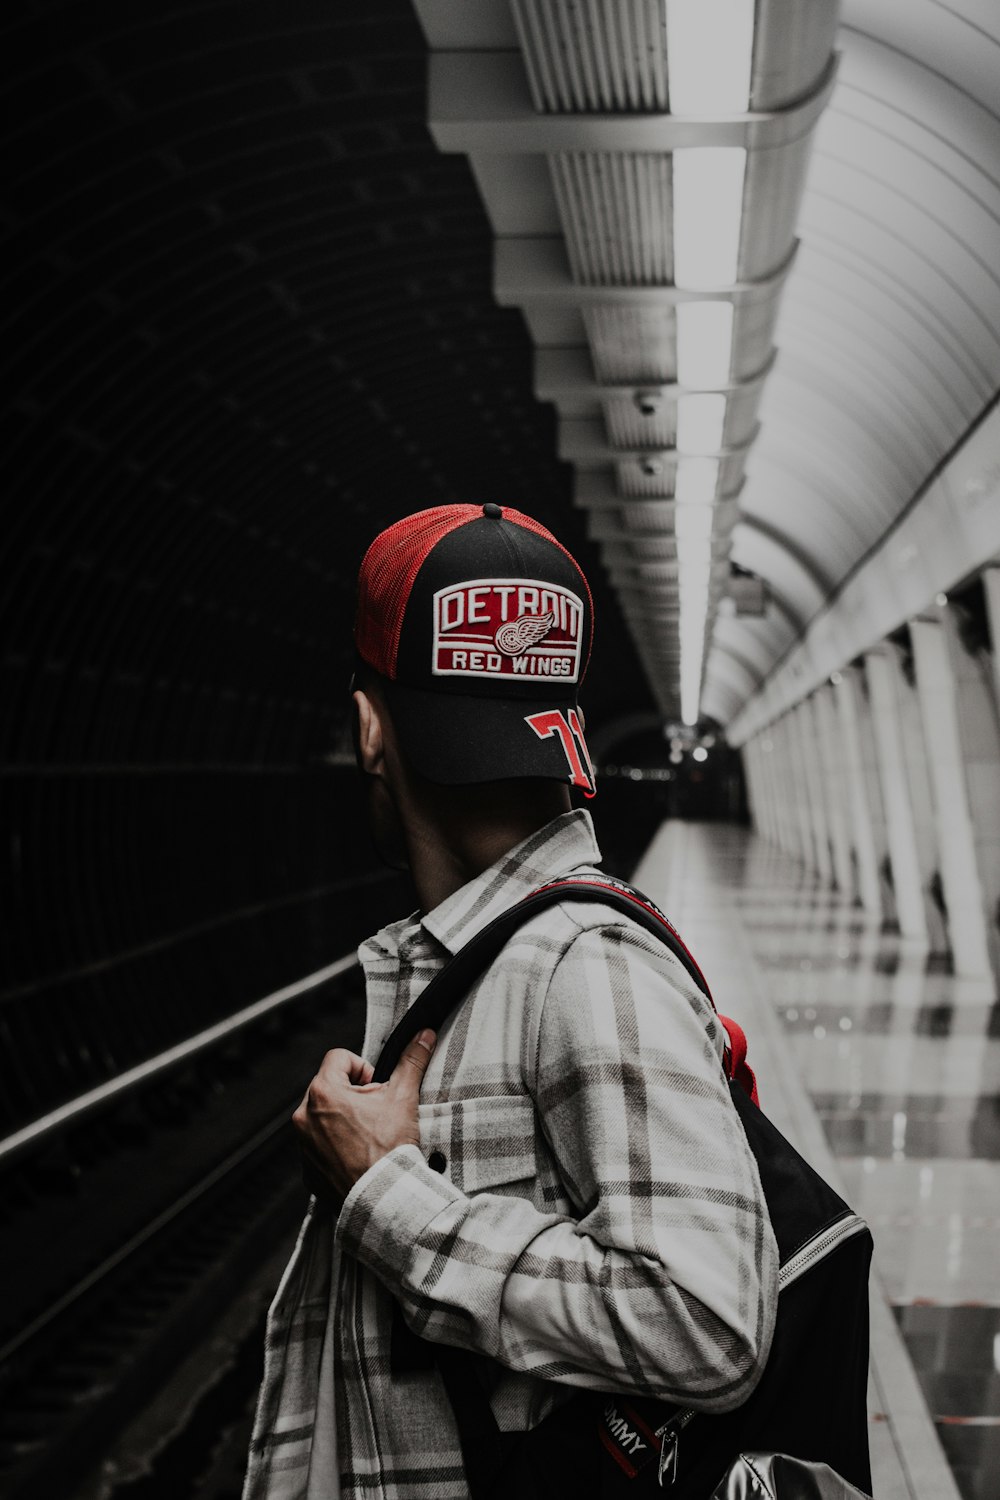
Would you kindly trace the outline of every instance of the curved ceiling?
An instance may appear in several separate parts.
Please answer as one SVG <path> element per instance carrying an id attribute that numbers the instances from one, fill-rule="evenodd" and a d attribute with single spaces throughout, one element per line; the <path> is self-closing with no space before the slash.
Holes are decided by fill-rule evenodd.
<path id="1" fill-rule="evenodd" d="M 740 506 L 747 519 L 733 533 L 733 558 L 762 575 L 801 615 L 812 616 L 821 601 L 789 554 L 808 560 L 836 586 L 879 540 L 1000 388 L 1000 8 L 991 0 L 844 0 L 837 42 L 842 57 L 832 100 L 820 121 L 798 224 L 801 246 L 783 296 L 776 334 L 778 361 L 760 402 L 761 434 L 750 457 Z M 707 712 L 726 722 L 741 705 L 721 650 L 709 654 L 703 703 Z M 802 634 L 799 620 L 787 619 L 774 634 L 772 664 Z M 787 537 L 791 551 L 767 547 L 753 521 Z"/>
<path id="2" fill-rule="evenodd" d="M 993 400 L 1000 382 L 1000 11 L 993 0 L 850 0 L 838 10 L 835 0 L 601 0 L 583 7 L 568 0 L 412 0 L 432 46 L 430 121 L 441 151 L 468 153 L 497 240 L 495 292 L 501 302 L 521 307 L 536 350 L 536 390 L 560 410 L 560 452 L 577 466 L 576 503 L 586 509 L 662 715 L 692 722 L 706 637 L 702 712 L 725 723 L 742 707 L 730 654 L 710 644 L 731 561 L 769 585 L 776 616 L 770 670 L 884 537 Z M 718 78 L 734 83 L 723 104 Z"/>

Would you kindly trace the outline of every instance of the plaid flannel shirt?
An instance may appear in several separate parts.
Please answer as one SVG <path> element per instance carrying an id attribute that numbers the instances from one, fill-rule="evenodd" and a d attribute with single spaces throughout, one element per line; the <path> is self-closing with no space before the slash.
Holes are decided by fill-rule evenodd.
<path id="1" fill-rule="evenodd" d="M 336 1219 L 312 1206 L 272 1307 L 245 1500 L 468 1500 L 456 1426 L 436 1369 L 398 1375 L 389 1366 L 394 1304 L 417 1334 L 485 1355 L 503 1367 L 491 1399 L 502 1430 L 530 1428 L 577 1388 L 648 1394 L 711 1411 L 736 1406 L 752 1391 L 769 1349 L 776 1301 L 776 1251 L 757 1176 L 720 1064 L 724 1036 L 711 1008 L 667 949 L 626 917 L 598 903 L 564 903 L 536 915 L 518 932 L 443 1028 L 421 1089 L 419 1147 L 398 1147 L 359 1178 Z M 499 912 L 554 876 L 591 871 L 600 857 L 588 814 L 577 810 L 554 820 L 425 916 L 393 923 L 360 948 L 369 999 L 364 1055 L 374 1061 L 391 1028 L 449 956 Z"/>

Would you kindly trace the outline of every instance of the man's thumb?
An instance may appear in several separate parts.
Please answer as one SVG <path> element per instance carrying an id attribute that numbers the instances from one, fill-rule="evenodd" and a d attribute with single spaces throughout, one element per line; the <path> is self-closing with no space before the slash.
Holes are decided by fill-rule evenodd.
<path id="1" fill-rule="evenodd" d="M 435 1033 L 429 1029 L 423 1029 L 407 1046 L 401 1056 L 393 1076 L 399 1075 L 401 1081 L 418 1091 L 435 1046 L 436 1038 Z"/>

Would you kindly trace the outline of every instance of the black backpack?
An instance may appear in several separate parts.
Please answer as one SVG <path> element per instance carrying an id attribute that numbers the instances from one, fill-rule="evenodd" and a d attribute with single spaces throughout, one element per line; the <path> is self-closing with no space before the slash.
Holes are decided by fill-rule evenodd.
<path id="1" fill-rule="evenodd" d="M 758 1108 L 754 1077 L 745 1062 L 746 1042 L 738 1026 L 720 1016 L 730 1038 L 725 1064 L 733 1100 L 757 1164 L 779 1254 L 779 1297 L 775 1331 L 766 1369 L 751 1396 L 741 1407 L 724 1414 L 699 1413 L 642 1397 L 577 1393 L 528 1433 L 504 1433 L 497 1428 L 482 1375 L 484 1358 L 412 1335 L 397 1310 L 391 1351 L 394 1371 L 437 1366 L 457 1420 L 472 1500 L 500 1497 L 601 1500 L 666 1493 L 674 1500 L 705 1500 L 740 1453 L 763 1449 L 827 1465 L 866 1494 L 871 1491 L 866 1402 L 868 1359 L 868 1274 L 873 1245 L 868 1227 L 804 1160 Z M 375 1068 L 375 1081 L 387 1080 L 409 1040 L 424 1026 L 438 1030 L 514 933 L 539 910 L 566 900 L 598 901 L 624 913 L 667 945 L 711 1002 L 702 973 L 667 918 L 644 895 L 611 877 L 569 876 L 538 889 L 488 924 L 434 977 L 388 1038 Z"/>

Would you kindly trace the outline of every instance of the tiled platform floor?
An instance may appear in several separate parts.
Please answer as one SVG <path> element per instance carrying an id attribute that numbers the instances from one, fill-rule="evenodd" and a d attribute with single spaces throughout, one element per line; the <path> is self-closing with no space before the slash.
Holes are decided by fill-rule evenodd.
<path id="1" fill-rule="evenodd" d="M 721 1009 L 744 1022 L 766 1110 L 871 1223 L 876 1245 L 872 1316 L 872 1379 L 869 1396 L 876 1495 L 881 1500 L 999 1500 L 1000 1486 L 1000 1012 L 994 985 L 927 972 L 926 955 L 888 934 L 793 860 L 743 830 L 726 825 L 667 823 L 660 830 L 634 876 L 676 923 L 706 972 Z"/>

